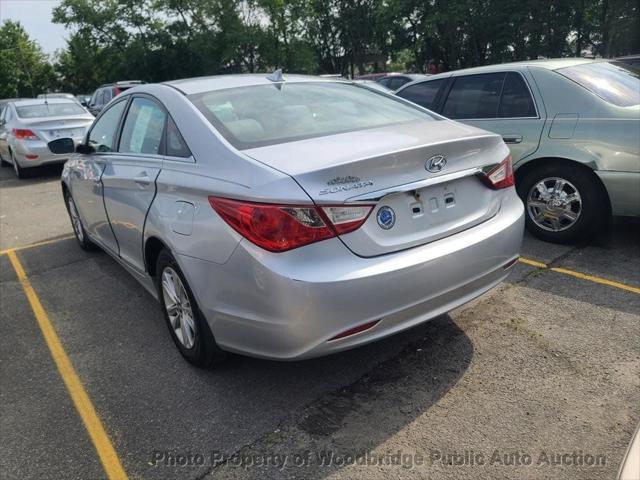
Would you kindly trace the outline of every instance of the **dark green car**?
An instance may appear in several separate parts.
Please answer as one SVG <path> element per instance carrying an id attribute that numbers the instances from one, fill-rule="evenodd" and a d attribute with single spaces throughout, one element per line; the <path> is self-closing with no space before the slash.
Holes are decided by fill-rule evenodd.
<path id="1" fill-rule="evenodd" d="M 398 90 L 397 95 L 450 118 L 500 134 L 511 150 L 515 169 L 518 192 L 526 206 L 526 223 L 531 233 L 545 240 L 561 243 L 580 241 L 602 227 L 611 215 L 640 216 L 640 72 L 632 66 L 614 61 L 579 59 L 554 59 L 522 62 L 474 68 L 435 75 L 424 81 L 410 83 Z"/>

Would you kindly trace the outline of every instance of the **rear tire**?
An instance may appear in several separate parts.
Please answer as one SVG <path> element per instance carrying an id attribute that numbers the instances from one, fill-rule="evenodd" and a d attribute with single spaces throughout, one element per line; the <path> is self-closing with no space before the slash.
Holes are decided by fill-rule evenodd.
<path id="1" fill-rule="evenodd" d="M 90 240 L 83 225 L 79 215 L 74 201 L 70 193 L 65 192 L 65 203 L 74 232 L 75 237 L 80 247 L 84 250 L 89 251 L 98 249 L 97 245 Z"/>
<path id="2" fill-rule="evenodd" d="M 605 193 L 592 172 L 584 168 L 566 163 L 550 163 L 534 169 L 527 173 L 517 186 L 517 191 L 525 206 L 525 218 L 527 229 L 535 236 L 545 241 L 564 244 L 588 241 L 593 233 L 605 225 L 609 217 L 609 203 Z"/>
<path id="3" fill-rule="evenodd" d="M 216 344 L 210 328 L 199 308 L 188 284 L 176 261 L 168 250 L 163 249 L 158 256 L 156 267 L 157 276 L 156 281 L 159 298 L 170 334 L 176 346 L 184 358 L 193 365 L 203 368 L 209 368 L 222 361 L 229 355 Z"/>
<path id="4" fill-rule="evenodd" d="M 4 160 L 1 154 L 0 155 L 0 167 L 9 167 L 10 165 L 10 163 Z"/>

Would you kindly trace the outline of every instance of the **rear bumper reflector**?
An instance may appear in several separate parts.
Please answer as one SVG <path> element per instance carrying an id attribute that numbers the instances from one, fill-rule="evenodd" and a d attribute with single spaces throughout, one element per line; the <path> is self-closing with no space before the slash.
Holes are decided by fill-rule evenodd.
<path id="1" fill-rule="evenodd" d="M 374 320 L 376 321 L 369 322 L 352 328 L 344 331 L 335 336 L 327 341 L 332 341 L 344 338 L 370 329 L 377 324 L 381 320 Z"/>

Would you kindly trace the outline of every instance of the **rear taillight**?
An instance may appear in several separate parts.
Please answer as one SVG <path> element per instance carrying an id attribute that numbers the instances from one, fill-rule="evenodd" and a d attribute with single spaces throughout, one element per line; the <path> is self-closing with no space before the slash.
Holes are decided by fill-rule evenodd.
<path id="1" fill-rule="evenodd" d="M 273 252 L 282 252 L 323 240 L 356 230 L 365 222 L 372 209 L 371 205 L 343 206 L 283 205 L 249 202 L 217 197 L 209 197 L 209 201 L 214 210 L 236 231 L 256 245 Z"/>
<path id="2" fill-rule="evenodd" d="M 13 129 L 12 132 L 16 139 L 21 140 L 34 140 L 38 138 L 35 134 L 35 133 L 28 129 Z"/>
<path id="3" fill-rule="evenodd" d="M 511 155 L 508 155 L 500 164 L 491 170 L 483 174 L 482 178 L 485 184 L 493 189 L 503 189 L 514 185 L 514 179 Z"/>

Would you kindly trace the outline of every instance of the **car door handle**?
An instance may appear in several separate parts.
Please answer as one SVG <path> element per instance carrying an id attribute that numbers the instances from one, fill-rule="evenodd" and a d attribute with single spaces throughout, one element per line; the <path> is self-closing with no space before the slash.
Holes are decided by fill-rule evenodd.
<path id="1" fill-rule="evenodd" d="M 138 176 L 134 178 L 134 182 L 139 185 L 142 186 L 147 186 L 151 183 L 151 179 L 150 178 L 145 171 Z"/>
<path id="2" fill-rule="evenodd" d="M 508 144 L 517 144 L 521 143 L 523 139 L 522 136 L 518 135 L 503 135 L 503 141 Z"/>

